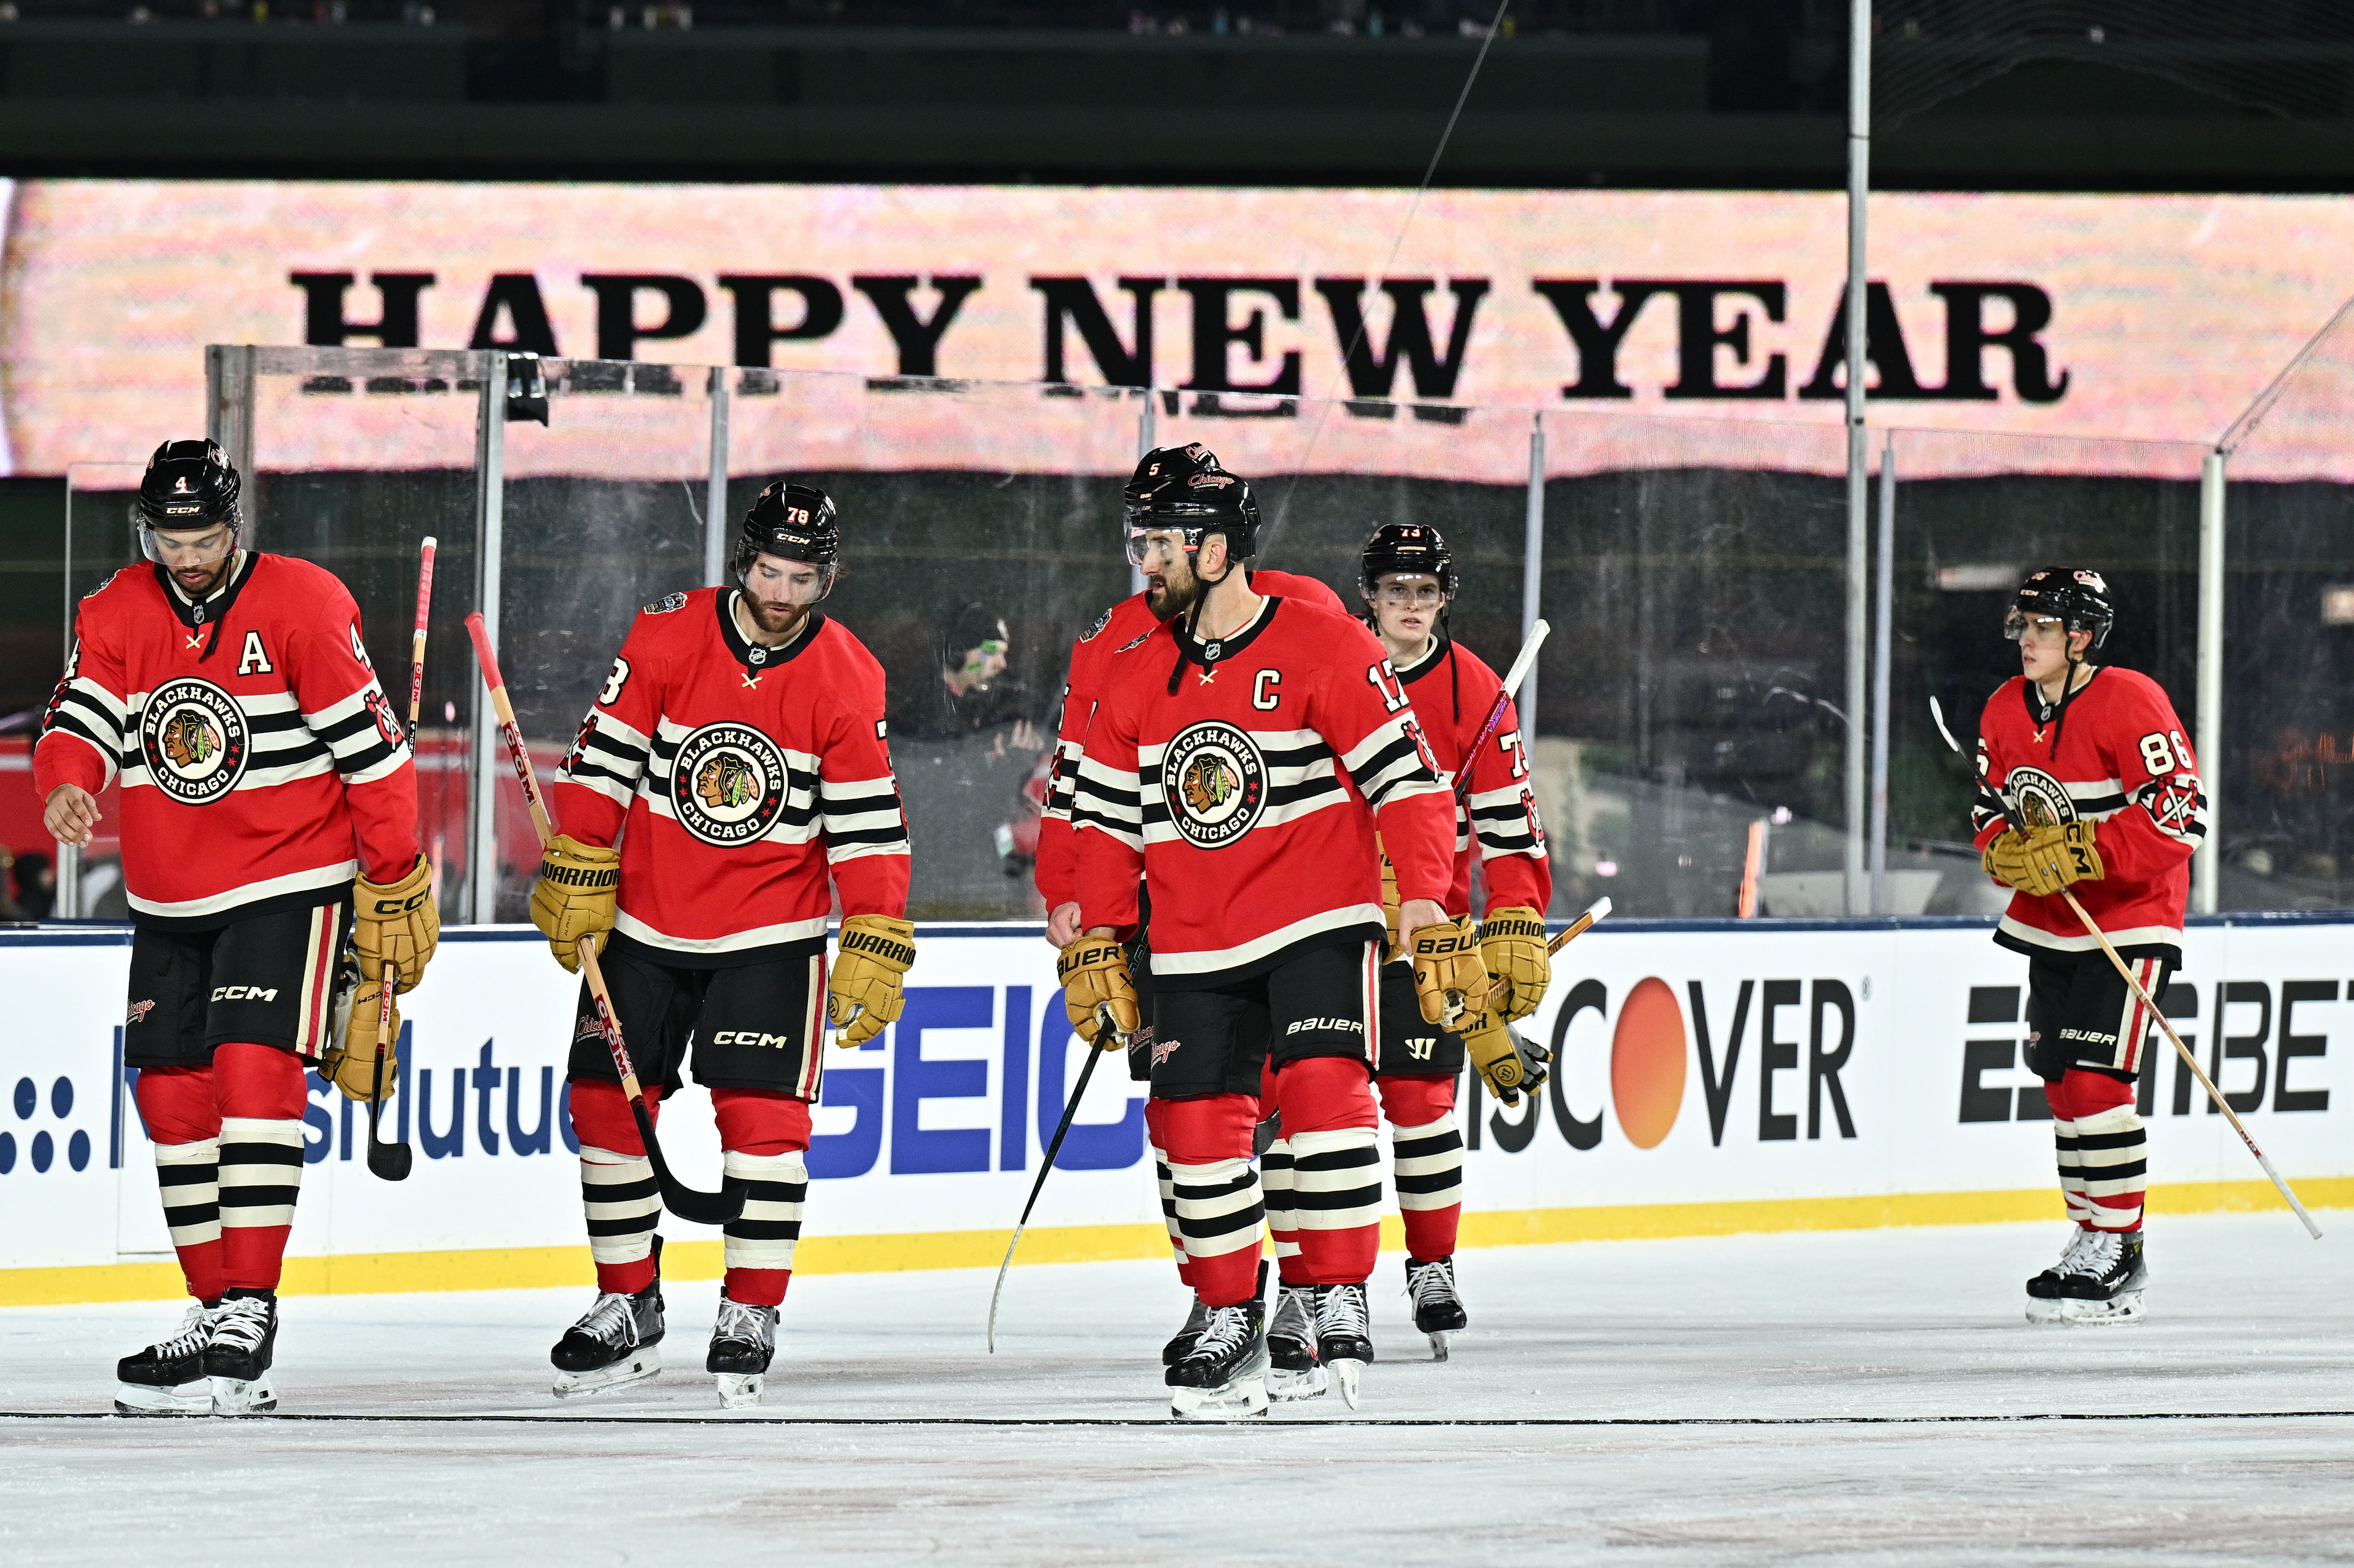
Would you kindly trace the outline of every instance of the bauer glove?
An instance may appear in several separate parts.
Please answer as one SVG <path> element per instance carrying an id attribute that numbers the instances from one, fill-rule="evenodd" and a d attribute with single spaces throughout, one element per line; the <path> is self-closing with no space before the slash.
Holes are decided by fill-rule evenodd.
<path id="1" fill-rule="evenodd" d="M 346 1010 L 339 1009 L 335 1033 L 323 1056 L 319 1071 L 349 1099 L 364 1104 L 393 1093 L 398 1082 L 397 1046 L 401 1025 L 397 1001 L 390 1006 L 388 1024 L 383 1022 L 383 988 L 380 980 L 363 980 L 352 993 Z M 381 1028 L 385 1054 L 381 1079 L 377 1077 L 376 1054 Z"/>
<path id="2" fill-rule="evenodd" d="M 378 980 L 387 960 L 398 967 L 397 992 L 414 989 L 438 947 L 439 914 L 432 890 L 430 866 L 421 854 L 410 873 L 393 883 L 378 884 L 361 875 L 353 889 L 355 918 L 351 943 L 365 980 Z"/>
<path id="3" fill-rule="evenodd" d="M 907 920 L 870 914 L 848 916 L 842 922 L 835 961 L 828 981 L 828 1013 L 844 1048 L 862 1047 L 900 1016 L 904 1003 L 903 977 L 914 961 L 913 926 Z"/>
<path id="4" fill-rule="evenodd" d="M 1490 978 L 1489 1004 L 1509 1022 L 1525 1018 L 1536 1011 L 1550 982 L 1550 959 L 1543 917 L 1528 906 L 1513 906 L 1490 913 L 1480 929 L 1481 959 Z"/>
<path id="5" fill-rule="evenodd" d="M 1109 938 L 1083 938 L 1061 952 L 1056 971 L 1065 991 L 1066 1012 L 1076 1033 L 1099 1050 L 1121 1049 L 1140 1023 L 1139 997 L 1130 979 L 1122 946 Z"/>
<path id="6" fill-rule="evenodd" d="M 1425 1022 L 1452 1026 L 1465 1014 L 1486 1006 L 1490 981 L 1480 950 L 1477 923 L 1468 915 L 1447 923 L 1425 926 L 1413 935 L 1411 956 L 1419 1007 Z"/>
<path id="7" fill-rule="evenodd" d="M 547 842 L 530 906 L 533 923 L 548 940 L 555 957 L 567 972 L 578 972 L 580 964 L 578 944 L 582 938 L 597 938 L 599 952 L 615 921 L 618 887 L 618 850 L 582 842 L 567 834 L 558 834 Z"/>
<path id="8" fill-rule="evenodd" d="M 1467 1054 L 1490 1092 L 1508 1107 L 1517 1106 L 1522 1093 L 1535 1094 L 1548 1079 L 1551 1056 L 1547 1048 L 1517 1033 L 1498 1012 L 1490 1010 L 1483 1012 L 1462 1031 Z"/>
<path id="9" fill-rule="evenodd" d="M 2031 827 L 2024 837 L 2008 827 L 1988 846 L 1982 861 L 1990 876 L 2020 891 L 2038 897 L 2053 894 L 2081 880 L 2103 880 L 2106 872 L 2095 844 L 2095 825 L 2088 821 Z"/>

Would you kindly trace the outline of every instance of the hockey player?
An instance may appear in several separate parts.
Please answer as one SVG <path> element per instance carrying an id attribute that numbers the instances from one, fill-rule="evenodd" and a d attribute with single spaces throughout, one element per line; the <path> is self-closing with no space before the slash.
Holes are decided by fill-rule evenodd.
<path id="1" fill-rule="evenodd" d="M 1974 825 L 1988 872 L 2016 891 L 1994 939 L 2029 956 L 2028 1065 L 2047 1083 L 2062 1191 L 2074 1227 L 2060 1262 L 2027 1282 L 2031 1321 L 2116 1321 L 2140 1319 L 2146 1275 L 2142 1227 L 2147 1167 L 2145 1134 L 2134 1099 L 2151 1019 L 2059 892 L 2070 887 L 2152 997 L 2162 996 L 2168 976 L 2179 968 L 2190 856 L 2206 833 L 2206 806 L 2190 746 L 2163 689 L 2144 674 L 2087 662 L 2107 638 L 2115 614 L 2100 573 L 2051 567 L 2031 575 L 2017 595 L 2004 630 L 2020 644 L 2021 673 L 1996 691 L 1981 718 Z M 2006 824 L 2007 803 L 2025 825 L 2024 834 Z"/>
<path id="2" fill-rule="evenodd" d="M 164 1214 L 193 1304 L 179 1333 L 119 1362 L 116 1410 L 128 1414 L 239 1414 L 272 1409 L 276 1292 L 303 1167 L 306 1069 L 317 1065 L 351 1098 L 366 1100 L 377 1086 L 376 1044 L 384 966 L 397 965 L 396 992 L 416 985 L 439 941 L 429 869 L 419 853 L 416 780 L 408 739 L 367 661 L 354 599 L 335 577 L 309 563 L 241 547 L 240 476 L 213 441 L 187 440 L 160 445 L 142 477 L 134 513 L 145 564 L 122 568 L 79 608 L 72 654 L 47 713 L 34 763 L 48 831 L 64 844 L 90 843 L 100 789 L 121 779 L 122 870 L 134 926 L 123 1051 L 156 1160 Z"/>
<path id="3" fill-rule="evenodd" d="M 565 968 L 577 969 L 579 938 L 594 937 L 617 1016 L 650 1102 L 680 1086 L 690 1039 L 695 1078 L 712 1091 L 726 1175 L 749 1186 L 742 1216 L 724 1226 L 725 1284 L 706 1360 L 724 1405 L 758 1403 L 802 1219 L 811 1105 L 820 1095 L 824 1015 L 856 1047 L 900 1015 L 902 978 L 913 960 L 907 833 L 886 748 L 884 673 L 859 641 L 818 608 L 834 582 L 840 542 L 833 502 L 822 489 L 782 480 L 765 488 L 744 520 L 732 561 L 738 586 L 671 594 L 639 615 L 550 791 L 561 832 L 548 842 L 531 910 Z M 599 1297 L 552 1350 L 557 1395 L 597 1393 L 655 1375 L 663 1330 L 657 1186 L 584 988 L 567 1075 Z M 824 963 L 824 933 L 838 893 L 843 919 L 833 967 Z"/>
<path id="4" fill-rule="evenodd" d="M 1075 1027 L 1105 1049 L 1140 1022 L 1119 942 L 1138 926 L 1140 869 L 1151 904 L 1155 1021 L 1147 1124 L 1172 1174 L 1172 1201 L 1191 1275 L 1208 1320 L 1164 1379 L 1178 1414 L 1264 1411 L 1267 1357 L 1257 1280 L 1262 1204 L 1250 1159 L 1266 1064 L 1294 1162 L 1303 1272 L 1313 1285 L 1319 1351 L 1353 1404 L 1358 1376 L 1373 1357 L 1363 1289 L 1379 1245 L 1376 1115 L 1370 1082 L 1380 1011 L 1381 881 L 1373 836 L 1377 817 L 1395 860 L 1422 1013 L 1437 1022 L 1482 1005 L 1487 987 L 1471 922 L 1448 922 L 1441 906 L 1451 874 L 1452 810 L 1402 688 L 1373 637 L 1347 617 L 1255 591 L 1239 566 L 1255 552 L 1259 514 L 1242 479 L 1204 470 L 1129 508 L 1130 556 L 1180 617 L 1162 623 L 1110 670 L 1080 764 L 1073 815 L 1084 938 L 1066 948 L 1058 967 Z"/>
<path id="5" fill-rule="evenodd" d="M 1468 757 L 1503 687 L 1494 670 L 1449 637 L 1445 619 L 1458 583 L 1450 552 L 1437 528 L 1390 523 L 1375 529 L 1362 551 L 1360 586 L 1366 615 L 1408 696 L 1450 793 L 1466 769 L 1472 775 L 1466 803 L 1456 817 L 1453 877 L 1443 906 L 1451 919 L 1469 914 L 1474 843 L 1485 872 L 1488 903 L 1480 946 L 1490 978 L 1490 1003 L 1462 1033 L 1422 1020 L 1416 1006 L 1413 972 L 1398 949 L 1394 923 L 1382 978 L 1381 1034 L 1374 1082 L 1392 1138 L 1394 1183 L 1406 1241 L 1405 1281 L 1417 1327 L 1445 1360 L 1447 1336 L 1469 1322 L 1454 1277 L 1453 1255 L 1461 1207 L 1462 1140 L 1455 1121 L 1456 1083 L 1467 1054 L 1500 1097 L 1532 1090 L 1543 1082 L 1544 1068 L 1521 1056 L 1506 1024 L 1536 1012 L 1551 976 L 1543 916 L 1551 898 L 1550 867 L 1530 785 L 1523 736 L 1511 703 L 1476 758 Z M 1269 1331 L 1270 1393 L 1280 1399 L 1321 1393 L 1327 1377 L 1317 1362 L 1289 1199 L 1289 1148 L 1278 1141 L 1262 1161 L 1270 1224 L 1282 1280 Z M 1393 924 L 1397 913 L 1394 891 L 1385 901 Z"/>

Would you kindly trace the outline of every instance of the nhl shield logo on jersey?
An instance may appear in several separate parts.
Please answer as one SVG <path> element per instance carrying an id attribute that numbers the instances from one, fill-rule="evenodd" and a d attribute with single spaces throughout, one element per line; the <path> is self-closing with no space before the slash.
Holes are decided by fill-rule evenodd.
<path id="1" fill-rule="evenodd" d="M 2077 820 L 2078 814 L 2074 800 L 2065 787 L 2050 773 L 2028 766 L 2011 768 L 2004 788 L 2014 799 L 2025 821 L 2033 826 L 2063 824 Z"/>
<path id="2" fill-rule="evenodd" d="M 234 789 L 250 758 L 250 735 L 243 711 L 225 689 L 201 680 L 185 678 L 168 682 L 151 696 L 141 716 L 141 748 L 149 776 L 169 797 L 184 804 L 207 805 Z"/>
<path id="3" fill-rule="evenodd" d="M 720 848 L 746 843 L 762 837 L 781 814 L 790 779 L 783 751 L 767 735 L 746 724 L 727 722 L 705 726 L 684 738 L 673 764 L 669 798 L 677 820 L 698 840 Z"/>
<path id="4" fill-rule="evenodd" d="M 1161 761 L 1161 786 L 1174 830 L 1189 842 L 1204 849 L 1221 848 L 1240 839 L 1255 826 L 1265 808 L 1267 786 L 1265 762 L 1254 741 L 1243 731 L 1225 722 L 1208 721 L 1189 726 L 1170 742 Z"/>

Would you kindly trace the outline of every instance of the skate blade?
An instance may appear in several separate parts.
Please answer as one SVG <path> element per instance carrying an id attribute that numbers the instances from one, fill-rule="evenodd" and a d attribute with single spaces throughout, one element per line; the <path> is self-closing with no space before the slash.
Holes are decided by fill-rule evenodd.
<path id="1" fill-rule="evenodd" d="M 1330 1374 L 1322 1365 L 1315 1365 L 1304 1370 L 1271 1369 L 1265 1379 L 1267 1392 L 1271 1399 L 1278 1402 L 1299 1401 L 1322 1396 L 1330 1387 Z"/>
<path id="2" fill-rule="evenodd" d="M 751 1408 L 758 1406 L 762 1401 L 765 1373 L 716 1373 L 716 1388 L 721 1406 L 727 1409 Z"/>
<path id="3" fill-rule="evenodd" d="M 268 1413 L 276 1410 L 277 1401 L 271 1378 L 265 1372 L 263 1376 L 250 1381 L 218 1377 L 211 1378 L 211 1409 L 214 1415 L 230 1417 Z"/>
<path id="4" fill-rule="evenodd" d="M 1360 1384 L 1365 1362 L 1349 1359 L 1334 1359 L 1327 1364 L 1338 1386 L 1344 1403 L 1351 1410 L 1360 1408 Z"/>
<path id="5" fill-rule="evenodd" d="M 209 1416 L 214 1410 L 213 1379 L 199 1377 L 186 1383 L 170 1386 L 146 1385 L 120 1383 L 112 1406 L 117 1414 L 149 1416 Z"/>
<path id="6" fill-rule="evenodd" d="M 2139 1322 L 2145 1316 L 2141 1290 L 2129 1290 L 2105 1301 L 2064 1299 L 2059 1303 L 2062 1308 L 2062 1320 L 2072 1325 L 2095 1325 Z"/>
<path id="7" fill-rule="evenodd" d="M 649 1346 L 610 1366 L 578 1373 L 559 1372 L 551 1390 L 557 1399 L 589 1397 L 607 1393 L 654 1377 L 661 1370 L 660 1354 Z"/>
<path id="8" fill-rule="evenodd" d="M 1174 1386 L 1168 1390 L 1172 1417 L 1187 1420 L 1240 1420 L 1266 1416 L 1270 1404 L 1264 1373 L 1250 1373 L 1213 1390 Z"/>
<path id="9" fill-rule="evenodd" d="M 1432 1351 L 1432 1361 L 1439 1362 L 1448 1361 L 1450 1354 L 1449 1345 L 1450 1330 L 1430 1331 L 1427 1336 Z"/>
<path id="10" fill-rule="evenodd" d="M 2035 1324 L 2055 1324 L 2063 1321 L 2062 1303 L 2057 1298 L 2029 1298 L 2025 1316 L 2028 1322 Z"/>

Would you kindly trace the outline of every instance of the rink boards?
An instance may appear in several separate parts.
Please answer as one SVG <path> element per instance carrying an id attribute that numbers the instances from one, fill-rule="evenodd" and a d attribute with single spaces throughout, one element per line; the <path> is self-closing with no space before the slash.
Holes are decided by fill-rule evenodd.
<path id="1" fill-rule="evenodd" d="M 1564 951 L 1532 1033 L 1553 1044 L 1561 1069 L 1543 1097 L 1511 1111 L 1467 1092 L 1467 1245 L 2057 1217 L 2047 1110 L 2020 1056 L 2025 960 L 1993 946 L 1987 921 L 1608 922 Z M 450 929 L 426 985 L 405 1001 L 401 1083 L 386 1121 L 416 1147 L 413 1176 L 395 1186 L 366 1174 L 365 1116 L 313 1078 L 304 1179 L 287 1278 L 289 1291 L 460 1289 L 580 1282 L 589 1277 L 562 1082 L 576 989 L 528 927 Z M 1069 1032 L 1039 926 L 922 926 L 904 1015 L 877 1047 L 827 1053 L 800 1270 L 817 1273 L 995 1264 L 1086 1054 Z M 164 1297 L 177 1293 L 145 1139 L 121 1060 L 128 930 L 55 927 L 0 935 L 0 1304 Z M 2285 915 L 2200 923 L 2187 935 L 2185 969 L 2163 999 L 2179 1029 L 2309 1206 L 2354 1204 L 2353 922 Z M 1023 1262 L 1155 1255 L 1166 1247 L 1145 1145 L 1141 1090 L 1113 1058 L 1098 1071 L 1021 1249 Z M 2161 1036 L 2153 1033 L 2140 1100 L 2151 1130 L 2154 1213 L 2278 1207 L 2278 1200 Z M 706 1097 L 690 1086 L 662 1118 L 665 1149 L 690 1181 L 714 1184 L 719 1159 Z M 717 1233 L 665 1219 L 669 1271 L 684 1278 L 717 1272 Z"/>

